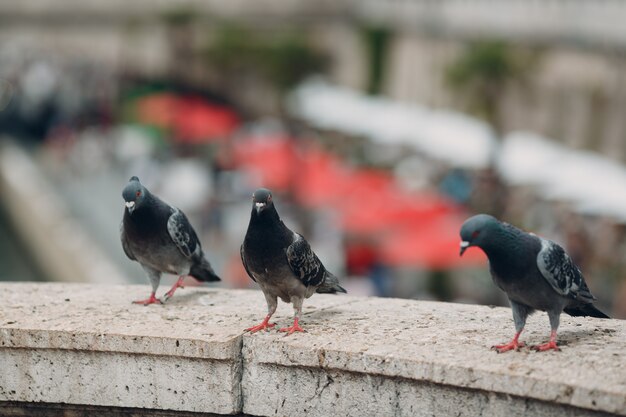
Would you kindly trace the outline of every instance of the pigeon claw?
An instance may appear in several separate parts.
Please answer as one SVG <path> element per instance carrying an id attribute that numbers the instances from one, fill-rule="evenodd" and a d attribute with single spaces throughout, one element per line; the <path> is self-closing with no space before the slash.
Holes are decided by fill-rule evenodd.
<path id="1" fill-rule="evenodd" d="M 491 349 L 496 351 L 498 353 L 503 353 L 508 351 L 513 350 L 519 351 L 522 347 L 525 347 L 525 343 L 514 340 L 506 344 L 492 346 Z"/>
<path id="2" fill-rule="evenodd" d="M 148 299 L 142 300 L 138 300 L 131 302 L 134 304 L 138 304 L 146 306 L 150 304 L 164 304 L 157 298 L 156 298 L 154 292 Z"/>
<path id="3" fill-rule="evenodd" d="M 165 302 L 166 301 L 169 300 L 174 294 L 177 288 L 184 288 L 184 280 L 185 276 L 181 276 L 173 286 L 165 293 L 163 298 Z"/>
<path id="4" fill-rule="evenodd" d="M 251 333 L 254 333 L 261 330 L 267 330 L 274 327 L 276 323 L 267 323 L 264 322 L 260 324 L 248 328 L 244 330 Z"/>
<path id="5" fill-rule="evenodd" d="M 530 347 L 534 350 L 538 351 L 538 352 L 551 350 L 560 351 L 559 347 L 558 347 L 556 342 L 557 338 L 557 335 L 556 330 L 552 330 L 550 336 L 550 338 L 549 342 L 539 345 L 538 345 Z"/>
<path id="6" fill-rule="evenodd" d="M 166 292 L 163 296 L 163 301 L 165 302 L 172 298 L 175 292 L 175 289 L 170 289 L 170 290 Z M 184 287 L 179 287 L 182 288 Z"/>
<path id="7" fill-rule="evenodd" d="M 274 327 L 276 323 L 269 323 L 270 317 L 269 315 L 265 317 L 265 319 L 259 324 L 248 328 L 244 330 L 251 333 L 254 333 L 261 330 L 267 330 Z"/>
<path id="8" fill-rule="evenodd" d="M 290 327 L 280 328 L 279 331 L 282 332 L 287 332 L 286 336 L 293 334 L 295 332 L 306 332 L 303 328 L 299 326 L 298 320 L 297 317 L 294 321 L 293 325 Z"/>
<path id="9" fill-rule="evenodd" d="M 532 346 L 531 349 L 532 349 L 539 352 L 551 350 L 560 351 L 560 348 L 557 346 L 556 341 L 549 341 L 549 342 L 539 345 Z"/>

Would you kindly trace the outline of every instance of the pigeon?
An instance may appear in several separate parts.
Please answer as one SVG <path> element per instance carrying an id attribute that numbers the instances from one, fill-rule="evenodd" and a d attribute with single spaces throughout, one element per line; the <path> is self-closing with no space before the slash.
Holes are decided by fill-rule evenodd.
<path id="1" fill-rule="evenodd" d="M 251 332 L 272 328 L 276 325 L 269 322 L 277 307 L 277 298 L 280 297 L 284 302 L 293 304 L 294 310 L 293 326 L 278 329 L 289 334 L 305 331 L 299 324 L 304 299 L 310 297 L 315 293 L 346 293 L 345 289 L 340 286 L 337 278 L 326 269 L 303 236 L 290 230 L 282 221 L 274 205 L 271 192 L 263 188 L 255 191 L 252 197 L 253 203 L 249 225 L 240 252 L 243 265 L 250 278 L 259 284 L 265 296 L 268 308 L 268 314 L 260 324 L 245 330 Z"/>
<path id="2" fill-rule="evenodd" d="M 133 303 L 147 305 L 161 302 L 155 295 L 163 272 L 179 275 L 179 279 L 164 296 L 165 301 L 172 297 L 177 288 L 182 287 L 185 276 L 190 276 L 202 282 L 221 281 L 205 257 L 196 233 L 182 211 L 165 203 L 142 185 L 137 177 L 133 176 L 122 192 L 126 207 L 121 225 L 121 241 L 123 249 L 129 259 L 139 262 L 146 273 L 152 286 L 152 292 L 148 299 L 135 301 Z"/>
<path id="3" fill-rule="evenodd" d="M 546 311 L 550 320 L 551 332 L 549 342 L 531 347 L 537 351 L 558 350 L 557 337 L 560 315 L 563 311 L 572 316 L 588 316 L 600 318 L 610 318 L 592 304 L 596 299 L 591 293 L 581 272 L 561 246 L 551 241 L 526 232 L 486 214 L 479 214 L 466 220 L 460 230 L 461 241 L 460 256 L 468 248 L 474 246 L 481 248 L 489 259 L 491 275 L 495 284 L 507 294 L 512 310 L 516 333 L 510 343 L 492 346 L 499 353 L 521 348 L 525 345 L 518 340 L 523 329 L 528 315 L 537 310 Z"/>

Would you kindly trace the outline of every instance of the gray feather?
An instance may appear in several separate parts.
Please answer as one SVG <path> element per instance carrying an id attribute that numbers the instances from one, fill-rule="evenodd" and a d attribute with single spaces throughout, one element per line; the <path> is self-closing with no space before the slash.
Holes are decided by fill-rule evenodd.
<path id="1" fill-rule="evenodd" d="M 243 265 L 246 272 L 251 279 L 256 282 L 256 280 L 253 275 L 248 266 L 246 260 L 244 248 L 244 247 L 243 243 L 240 247 L 240 254 L 242 262 Z"/>
<path id="2" fill-rule="evenodd" d="M 136 177 L 132 177 L 122 194 L 127 206 L 125 210 L 120 231 L 120 237 L 123 249 L 128 258 L 139 262 L 146 271 L 150 271 L 148 275 L 153 285 L 158 285 L 161 273 L 167 273 L 179 275 L 190 275 L 201 281 L 214 281 L 219 280 L 204 256 L 199 239 L 184 213 L 178 209 L 169 205 L 149 192 L 139 181 Z"/>
<path id="3" fill-rule="evenodd" d="M 124 226 L 123 221 L 120 225 L 120 236 L 123 250 L 127 257 L 131 260 L 136 260 L 129 245 L 126 235 L 124 231 Z"/>
<path id="4" fill-rule="evenodd" d="M 462 249 L 473 246 L 480 247 L 488 257 L 492 277 L 496 285 L 506 293 L 514 307 L 514 312 L 518 317 L 515 322 L 523 323 L 527 314 L 533 310 L 542 310 L 552 315 L 551 324 L 558 325 L 554 316 L 563 311 L 569 314 L 580 315 L 592 315 L 596 317 L 607 317 L 590 304 L 596 299 L 590 292 L 580 270 L 560 246 L 555 243 L 519 229 L 509 224 L 499 221 L 492 216 L 481 214 L 468 219 L 461 228 L 461 237 L 463 244 Z"/>
<path id="5" fill-rule="evenodd" d="M 555 243 L 546 239 L 541 239 L 541 249 L 537 256 L 537 265 L 543 276 L 554 290 L 561 295 L 570 297 L 574 299 L 589 303 L 596 299 L 590 292 L 579 269 L 565 252 L 562 247 Z"/>
<path id="6" fill-rule="evenodd" d="M 300 311 L 303 300 L 313 295 L 319 288 L 323 287 L 322 292 L 340 292 L 340 290 L 332 291 L 324 285 L 326 279 L 330 275 L 305 239 L 300 235 L 290 230 L 281 220 L 275 207 L 269 190 L 260 189 L 255 192 L 249 225 L 240 252 L 243 265 L 250 278 L 258 283 L 265 295 L 270 311 L 275 307 L 275 300 L 279 298 L 286 302 L 292 302 L 296 310 Z"/>
<path id="7" fill-rule="evenodd" d="M 185 257 L 190 258 L 193 256 L 198 256 L 201 251 L 201 246 L 196 234 L 184 213 L 177 208 L 173 208 L 174 211 L 167 221 L 167 230 L 171 238 L 174 243 Z"/>
<path id="8" fill-rule="evenodd" d="M 305 286 L 319 286 L 323 281 L 325 274 L 325 269 L 318 257 L 315 254 L 306 240 L 299 233 L 294 233 L 294 242 L 287 248 L 286 252 L 287 260 L 291 269 Z"/>

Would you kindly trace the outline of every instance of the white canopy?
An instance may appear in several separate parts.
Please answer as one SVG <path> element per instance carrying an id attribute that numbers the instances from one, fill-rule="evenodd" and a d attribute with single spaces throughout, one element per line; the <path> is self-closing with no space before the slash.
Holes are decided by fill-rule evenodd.
<path id="1" fill-rule="evenodd" d="M 385 98 L 369 96 L 346 88 L 334 86 L 316 78 L 303 84 L 290 96 L 289 107 L 293 113 L 317 127 L 339 131 L 347 134 L 365 136 L 378 143 L 410 145 L 423 154 L 461 168 L 482 168 L 488 166 L 496 151 L 497 144 L 488 125 L 472 117 L 449 111 L 427 109 L 414 104 L 399 103 Z M 535 185 L 543 198 L 570 202 L 578 212 L 609 216 L 626 223 L 626 168 L 620 164 L 596 153 L 571 149 L 532 133 L 516 132 L 508 135 L 497 155 L 496 163 L 503 177 L 511 185 Z"/>
<path id="2" fill-rule="evenodd" d="M 609 216 L 626 223 L 626 167 L 603 156 L 592 152 L 571 149 L 533 133 L 515 132 L 505 138 L 498 161 L 498 167 L 503 177 L 508 183 L 517 185 L 528 184 L 536 185 L 541 196 L 547 199 L 571 202 L 578 211 L 589 214 Z"/>
<path id="3" fill-rule="evenodd" d="M 427 109 L 418 105 L 401 103 L 379 97 L 372 97 L 356 91 L 341 87 L 333 86 L 319 79 L 315 79 L 305 83 L 295 90 L 290 97 L 288 106 L 293 113 L 317 127 L 365 137 L 380 143 L 409 145 L 430 157 L 444 161 L 456 167 L 471 168 L 483 168 L 488 166 L 496 145 L 492 132 L 487 124 L 465 115 L 448 111 Z"/>

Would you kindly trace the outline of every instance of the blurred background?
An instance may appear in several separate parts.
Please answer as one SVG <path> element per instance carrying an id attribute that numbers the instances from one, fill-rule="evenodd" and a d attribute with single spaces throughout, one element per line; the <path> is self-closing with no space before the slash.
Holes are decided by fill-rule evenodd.
<path id="1" fill-rule="evenodd" d="M 554 0 L 549 2 L 514 0 L 329 0 L 131 1 L 27 0 L 0 3 L 0 281 L 33 280 L 147 284 L 140 266 L 125 257 L 118 238 L 123 208 L 121 191 L 130 177 L 136 174 L 151 191 L 187 212 L 226 288 L 255 287 L 242 268 L 238 251 L 249 220 L 252 190 L 262 185 L 273 190 L 278 210 L 289 227 L 304 234 L 327 267 L 337 274 L 351 295 L 373 295 L 503 305 L 507 302 L 491 281 L 484 255 L 475 248 L 459 259 L 459 227 L 467 216 L 484 211 L 564 245 L 584 273 L 601 309 L 626 319 L 626 19 L 626 3 L 615 0 Z"/>

